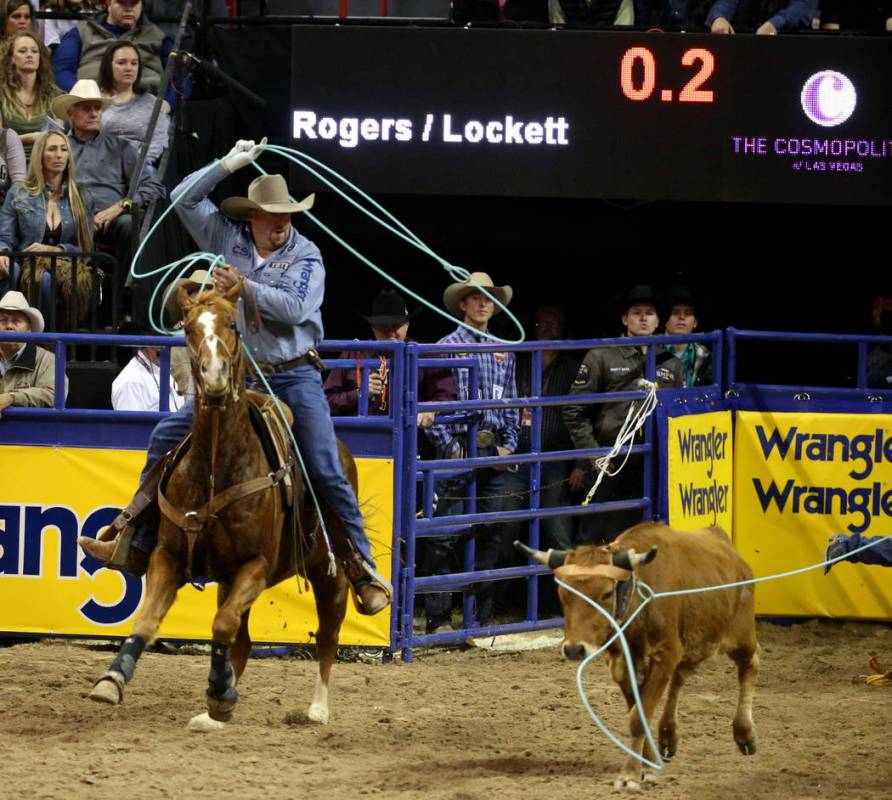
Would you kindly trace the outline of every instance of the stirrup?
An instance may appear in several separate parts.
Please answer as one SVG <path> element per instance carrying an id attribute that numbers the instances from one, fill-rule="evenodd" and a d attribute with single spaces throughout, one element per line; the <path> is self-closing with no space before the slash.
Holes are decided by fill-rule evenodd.
<path id="1" fill-rule="evenodd" d="M 363 574 L 354 582 L 348 574 L 348 583 L 354 606 L 359 614 L 371 616 L 377 614 L 391 604 L 393 595 L 393 589 L 391 584 L 376 572 L 365 562 L 358 559 Z M 385 603 L 376 608 L 368 606 L 362 596 L 362 587 L 369 587 L 384 595 Z"/>

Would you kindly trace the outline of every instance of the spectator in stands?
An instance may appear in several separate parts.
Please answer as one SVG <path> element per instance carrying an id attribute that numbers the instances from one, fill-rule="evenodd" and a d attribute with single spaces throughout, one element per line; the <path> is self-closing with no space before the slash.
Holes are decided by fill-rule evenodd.
<path id="1" fill-rule="evenodd" d="M 867 374 L 867 384 L 869 388 L 886 389 L 892 389 L 892 345 L 878 344 L 870 348 L 868 355 Z M 872 296 L 870 306 L 872 329 L 872 334 L 892 337 L 892 295 L 879 292 Z"/>
<path id="2" fill-rule="evenodd" d="M 105 8 L 105 0 L 48 0 L 46 10 L 52 12 L 60 14 L 97 14 Z M 78 23 L 78 19 L 45 18 L 44 23 L 44 45 L 53 52 L 59 44 L 62 37 Z"/>
<path id="3" fill-rule="evenodd" d="M 735 26 L 748 29 L 754 28 L 757 35 L 772 35 L 785 31 L 808 29 L 814 27 L 819 17 L 818 0 L 761 0 L 749 3 L 738 0 L 715 0 L 706 17 L 706 25 L 712 33 L 729 34 L 735 33 Z"/>
<path id="4" fill-rule="evenodd" d="M 594 348 L 586 352 L 569 394 L 587 394 L 640 390 L 639 380 L 645 377 L 646 347 L 630 341 L 627 346 Z M 610 403 L 566 406 L 563 410 L 564 420 L 576 449 L 583 449 L 613 446 L 627 416 L 630 400 Z M 664 302 L 648 286 L 638 285 L 613 304 L 629 339 L 654 335 L 658 328 L 660 316 L 665 316 Z M 641 521 L 642 513 L 639 509 L 580 516 L 577 532 L 578 543 L 608 543 L 624 530 Z M 640 498 L 643 492 L 644 461 L 641 456 L 631 456 L 616 477 L 604 476 L 593 502 Z M 663 352 L 657 355 L 656 380 L 658 387 L 682 387 L 684 383 L 682 365 L 673 355 Z M 588 476 L 587 489 L 594 484 L 595 476 L 593 472 Z M 642 428 L 635 443 L 640 443 L 644 433 Z M 594 458 L 589 463 L 595 468 Z"/>
<path id="5" fill-rule="evenodd" d="M 701 22 L 705 12 L 701 8 L 702 2 L 698 0 L 661 0 L 657 3 L 650 0 L 549 0 L 549 19 L 554 24 L 584 24 L 600 26 L 662 25 L 683 26 L 691 24 L 695 19 Z"/>
<path id="6" fill-rule="evenodd" d="M 16 132 L 8 128 L 0 127 L 0 204 L 1 206 L 10 187 L 23 182 L 27 172 L 27 161 L 21 140 Z"/>
<path id="7" fill-rule="evenodd" d="M 0 111 L 5 125 L 18 133 L 24 146 L 26 158 L 30 158 L 32 148 L 50 113 L 52 101 L 62 93 L 54 83 L 49 53 L 33 32 L 26 31 L 15 34 L 6 44 L 4 68 L 0 74 Z"/>
<path id="8" fill-rule="evenodd" d="M 495 286 L 488 273 L 477 272 L 470 275 L 468 280 L 451 284 L 444 292 L 443 301 L 448 311 L 464 323 L 439 341 L 442 344 L 464 345 L 491 341 L 486 337 L 490 319 L 498 310 L 491 298 L 479 290 L 481 286 L 504 306 L 510 302 L 513 292 L 511 286 Z M 514 354 L 509 352 L 486 352 L 473 354 L 478 363 L 477 386 L 469 386 L 469 370 L 465 367 L 453 369 L 458 399 L 511 399 L 516 397 Z M 483 410 L 476 441 L 478 456 L 510 455 L 517 447 L 519 431 L 519 412 L 517 408 L 498 408 Z M 504 478 L 506 466 L 477 470 L 476 479 L 478 513 L 501 511 L 505 492 Z M 437 517 L 461 514 L 470 476 L 441 478 L 435 486 L 438 498 Z M 495 569 L 499 559 L 503 526 L 499 525 L 476 525 L 476 570 Z M 435 536 L 428 539 L 420 568 L 424 575 L 449 574 L 455 537 Z M 428 632 L 441 632 L 451 629 L 451 593 L 425 595 L 426 627 Z M 444 449 L 444 457 L 461 458 L 468 456 L 467 424 L 451 424 L 446 427 L 451 437 Z M 494 614 L 492 584 L 477 584 L 475 590 L 477 602 L 477 619 L 481 625 L 490 624 Z"/>
<path id="9" fill-rule="evenodd" d="M 25 183 L 10 190 L 0 212 L 0 250 L 25 251 L 37 254 L 55 252 L 91 252 L 92 245 L 93 200 L 89 192 L 82 192 L 76 179 L 69 139 L 57 130 L 41 133 L 35 144 Z M 71 265 L 57 264 L 56 278 L 64 296 L 74 290 L 79 292 L 78 308 L 85 311 L 89 302 L 90 274 L 86 268 L 79 270 L 77 287 L 71 287 L 72 274 Z M 34 277 L 28 268 L 22 278 L 23 285 L 41 284 L 42 304 L 47 307 L 50 295 L 50 281 L 49 264 L 37 259 Z M 0 255 L 0 271 L 10 271 L 9 256 Z"/>
<path id="10" fill-rule="evenodd" d="M 708 348 L 699 343 L 689 342 L 662 346 L 664 350 L 679 359 L 683 367 L 684 385 L 688 387 L 711 384 L 712 380 L 711 354 Z M 679 286 L 672 290 L 669 296 L 669 313 L 665 327 L 665 334 L 670 335 L 686 336 L 695 333 L 699 323 L 696 310 L 697 304 L 692 293 L 687 287 Z"/>
<path id="11" fill-rule="evenodd" d="M 862 539 L 859 533 L 851 535 L 838 535 L 830 538 L 825 554 L 825 561 L 846 556 L 842 561 L 854 563 L 892 567 L 892 537 L 886 536 L 879 536 Z M 852 551 L 875 542 L 879 543 L 860 552 L 849 555 Z M 825 576 L 836 563 L 825 565 L 824 572 Z"/>
<path id="12" fill-rule="evenodd" d="M 568 395 L 579 366 L 579 357 L 572 351 L 550 349 L 542 351 L 541 397 Z M 548 508 L 570 505 L 568 481 L 573 462 L 544 460 L 541 464 L 539 508 Z M 573 444 L 564 422 L 560 406 L 542 408 L 540 452 L 548 452 L 573 449 Z M 566 338 L 566 324 L 563 310 L 553 306 L 544 306 L 535 311 L 533 317 L 534 329 L 531 341 L 556 341 Z M 569 517 L 551 517 L 540 520 L 541 544 L 543 548 L 570 549 L 573 545 L 573 520 Z M 504 510 L 515 510 L 529 507 L 530 493 L 530 464 L 521 464 L 516 472 L 507 472 L 506 480 L 507 493 Z M 524 397 L 533 395 L 531 353 L 519 353 L 516 362 L 516 382 L 518 396 Z M 518 445 L 515 452 L 526 453 L 531 451 L 532 409 L 522 409 Z M 509 546 L 527 523 L 506 524 L 503 539 Z"/>
<path id="13" fill-rule="evenodd" d="M 3 341 L 0 345 L 0 414 L 11 406 L 36 407 L 52 407 L 54 403 L 55 375 L 55 360 L 52 353 L 31 343 Z M 0 333 L 41 333 L 44 329 L 44 319 L 39 310 L 30 306 L 23 295 L 17 291 L 7 291 L 0 300 Z M 68 382 L 66 377 L 66 393 Z"/>
<path id="14" fill-rule="evenodd" d="M 156 99 L 154 95 L 145 91 L 141 84 L 142 66 L 139 51 L 127 41 L 120 41 L 109 45 L 101 61 L 99 84 L 102 93 L 113 100 L 113 104 L 103 112 L 102 125 L 106 130 L 129 141 L 138 152 L 146 139 L 150 119 Z M 157 163 L 167 146 L 169 122 L 168 115 L 162 112 L 158 116 L 150 142 L 147 158 L 149 163 Z"/>
<path id="15" fill-rule="evenodd" d="M 161 374 L 160 365 L 160 348 L 155 346 L 145 346 L 137 349 L 135 354 L 115 379 L 112 384 L 111 396 L 113 409 L 135 411 L 159 411 Z M 168 404 L 171 411 L 179 409 L 184 402 L 171 371 L 169 378 Z M 155 332 L 133 323 L 123 323 L 119 329 L 119 333 L 131 335 L 151 335 Z M 176 349 L 184 348 L 171 348 L 171 353 Z"/>
<path id="16" fill-rule="evenodd" d="M 1 0 L 0 5 L 0 30 L 4 39 L 21 32 L 30 32 L 37 35 L 38 27 L 33 14 L 34 10 L 30 2 L 19 0 Z"/>
<path id="17" fill-rule="evenodd" d="M 97 81 L 102 57 L 109 43 L 121 38 L 129 41 L 140 50 L 143 69 L 143 83 L 150 92 L 158 93 L 163 72 L 172 46 L 172 40 L 144 16 L 141 0 L 108 0 L 107 11 L 87 20 L 81 21 L 64 36 L 53 54 L 53 64 L 57 84 L 65 91 L 71 90 L 75 83 L 85 79 Z M 164 110 L 169 112 L 174 100 L 173 87 L 165 87 L 166 106 Z"/>
<path id="18" fill-rule="evenodd" d="M 59 97 L 53 102 L 52 111 L 57 116 L 69 121 L 71 129 L 72 153 L 77 164 L 80 185 L 92 193 L 97 211 L 94 217 L 96 233 L 94 237 L 97 243 L 107 243 L 113 246 L 118 267 L 122 274 L 129 268 L 133 252 L 134 220 L 130 207 L 125 201 L 136 165 L 137 155 L 131 144 L 101 128 L 102 111 L 113 101 L 102 96 L 96 81 L 82 80 L 77 82 L 70 93 Z M 149 202 L 163 196 L 166 190 L 160 182 L 144 169 L 139 177 L 136 191 L 132 200 L 136 203 Z"/>
<path id="19" fill-rule="evenodd" d="M 401 295 L 396 291 L 382 290 L 373 301 L 371 315 L 362 315 L 370 325 L 374 340 L 403 342 L 407 341 L 410 320 L 416 312 L 410 314 Z M 355 415 L 359 407 L 360 368 L 333 368 L 325 381 L 325 392 L 333 416 Z M 456 394 L 452 376 L 449 369 L 424 369 L 419 374 L 419 402 L 435 402 L 455 400 Z M 389 372 L 386 356 L 380 355 L 380 369 L 370 371 L 368 377 L 368 412 L 371 416 L 388 414 L 391 400 L 389 396 Z M 417 422 L 434 450 L 442 449 L 452 439 L 444 426 L 435 424 L 434 413 L 424 412 L 418 414 Z M 341 359 L 366 359 L 374 357 L 369 351 L 351 351 L 340 354 Z"/>
<path id="20" fill-rule="evenodd" d="M 823 30 L 892 31 L 892 0 L 871 0 L 856 2 L 841 0 L 821 0 L 821 26 Z"/>

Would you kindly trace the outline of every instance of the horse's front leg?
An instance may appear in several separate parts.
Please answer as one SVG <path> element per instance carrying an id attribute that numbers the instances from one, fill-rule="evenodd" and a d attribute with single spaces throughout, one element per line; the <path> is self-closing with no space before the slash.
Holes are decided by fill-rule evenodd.
<path id="1" fill-rule="evenodd" d="M 239 569 L 224 600 L 219 608 L 212 627 L 212 652 L 207 694 L 208 717 L 218 722 L 226 722 L 230 720 L 238 698 L 236 687 L 236 674 L 229 653 L 242 624 L 243 616 L 266 586 L 266 581 L 269 565 L 265 558 L 256 558 L 242 565 Z"/>
<path id="2" fill-rule="evenodd" d="M 336 656 L 340 629 L 345 615 L 348 593 L 348 581 L 342 570 L 338 569 L 336 577 L 332 578 L 327 573 L 327 568 L 324 564 L 308 570 L 315 598 L 319 623 L 316 639 L 319 664 L 319 671 L 312 701 L 308 711 L 308 717 L 311 721 L 323 724 L 329 722 L 329 701 L 328 696 L 331 669 Z"/>
<path id="3" fill-rule="evenodd" d="M 122 701 L 125 685 L 132 679 L 137 662 L 145 647 L 155 636 L 161 622 L 175 599 L 180 580 L 179 567 L 171 555 L 161 547 L 156 547 L 149 560 L 146 582 L 146 594 L 143 607 L 134 625 L 132 633 L 124 642 L 109 669 L 97 682 L 89 695 L 89 699 L 116 705 Z"/>

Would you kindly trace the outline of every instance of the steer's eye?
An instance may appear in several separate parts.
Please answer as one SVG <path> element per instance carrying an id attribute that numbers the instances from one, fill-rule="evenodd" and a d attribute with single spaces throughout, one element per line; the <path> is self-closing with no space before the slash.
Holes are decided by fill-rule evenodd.
<path id="1" fill-rule="evenodd" d="M 602 600 L 606 600 L 610 598 L 614 593 L 612 589 L 602 595 Z"/>

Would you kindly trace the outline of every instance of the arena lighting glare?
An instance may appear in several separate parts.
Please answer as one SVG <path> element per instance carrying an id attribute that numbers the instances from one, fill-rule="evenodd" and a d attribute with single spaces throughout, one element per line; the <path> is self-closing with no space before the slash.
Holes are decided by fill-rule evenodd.
<path id="1" fill-rule="evenodd" d="M 803 86 L 801 94 L 801 104 L 805 113 L 813 122 L 824 127 L 833 127 L 845 122 L 852 114 L 856 106 L 857 96 L 854 85 L 846 75 L 832 70 L 823 70 L 812 75 Z"/>

